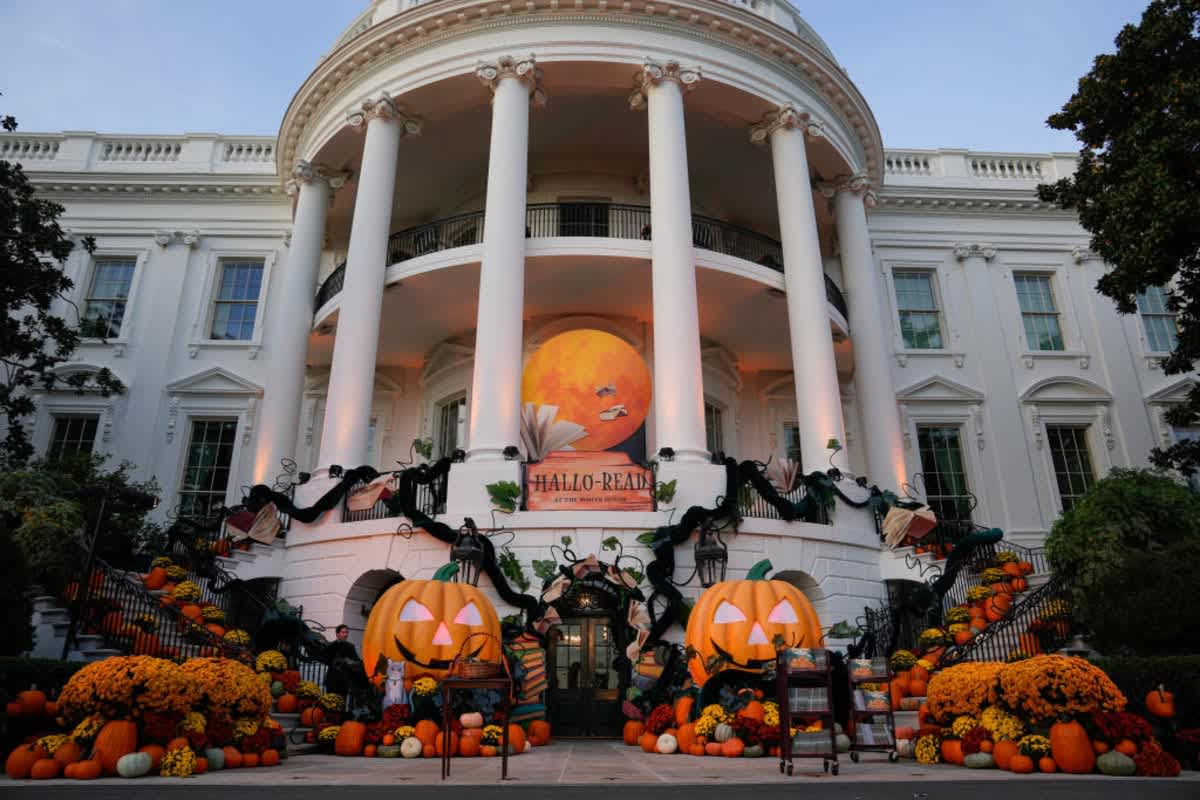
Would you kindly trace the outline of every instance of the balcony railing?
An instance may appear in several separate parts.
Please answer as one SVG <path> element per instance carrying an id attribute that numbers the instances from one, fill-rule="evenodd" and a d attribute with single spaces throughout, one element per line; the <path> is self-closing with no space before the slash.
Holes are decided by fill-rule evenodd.
<path id="1" fill-rule="evenodd" d="M 649 206 L 591 203 L 551 203 L 528 205 L 526 212 L 526 238 L 571 237 L 589 237 L 646 240 L 651 238 L 650 211 Z M 475 211 L 412 227 L 393 234 L 389 239 L 388 263 L 393 264 L 444 250 L 483 243 L 484 211 Z M 707 217 L 692 216 L 693 243 L 695 247 L 749 261 L 779 272 L 783 271 L 782 249 L 779 242 L 754 231 Z M 343 262 L 326 278 L 316 295 L 315 308 L 320 309 L 342 290 L 346 266 Z M 845 317 L 849 314 L 843 292 L 825 275 L 826 299 Z"/>
<path id="2" fill-rule="evenodd" d="M 397 512 L 390 507 L 388 501 L 399 488 L 399 474 L 393 474 L 386 491 L 370 508 L 350 510 L 350 502 L 355 491 L 366 486 L 365 481 L 354 484 L 343 499 L 342 522 L 358 522 L 385 519 L 398 516 Z M 430 517 L 445 513 L 447 480 L 445 476 L 428 484 L 420 484 L 416 486 L 416 506 L 420 510 Z"/>

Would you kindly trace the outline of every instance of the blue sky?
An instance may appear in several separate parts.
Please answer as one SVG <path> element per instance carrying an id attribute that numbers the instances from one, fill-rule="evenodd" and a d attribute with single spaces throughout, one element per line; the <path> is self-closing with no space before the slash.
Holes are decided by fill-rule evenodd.
<path id="1" fill-rule="evenodd" d="M 23 131 L 93 130 L 116 133 L 215 132 L 237 134 L 274 134 L 294 91 L 345 26 L 367 5 L 364 0 L 6 0 L 0 4 L 0 27 L 6 34 L 0 113 L 16 115 Z M 1139 19 L 1147 0 L 827 0 L 796 3 L 809 23 L 825 39 L 872 106 L 888 147 L 951 147 L 1011 151 L 1076 151 L 1073 136 L 1045 128 L 1044 118 L 1061 107 L 1097 53 L 1113 50 L 1113 38 L 1123 24 Z"/>

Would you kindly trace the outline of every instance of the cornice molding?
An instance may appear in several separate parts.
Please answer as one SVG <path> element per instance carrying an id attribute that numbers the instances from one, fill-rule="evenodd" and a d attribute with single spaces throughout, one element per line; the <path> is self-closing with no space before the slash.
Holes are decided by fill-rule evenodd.
<path id="1" fill-rule="evenodd" d="M 1078 218 L 1074 212 L 1064 210 L 1053 204 L 1038 200 L 1032 192 L 995 190 L 990 191 L 935 186 L 916 189 L 884 185 L 876 194 L 876 206 L 883 211 L 902 213 L 926 213 L 933 211 L 961 213 L 1028 214 L 1035 211 L 1037 216 L 1052 216 L 1062 218 Z"/>
<path id="2" fill-rule="evenodd" d="M 215 180 L 210 176 L 142 175 L 52 174 L 30 175 L 30 179 L 42 195 L 122 198 L 139 201 L 152 197 L 170 196 L 223 201 L 238 200 L 249 200 L 279 202 L 286 194 L 275 176 L 249 176 L 239 181 L 219 178 Z"/>
<path id="3" fill-rule="evenodd" d="M 836 111 L 866 163 L 866 171 L 876 181 L 882 178 L 883 146 L 876 123 L 867 102 L 839 64 L 817 46 L 752 11 L 721 0 L 673 0 L 666 2 L 627 0 L 619 4 L 605 0 L 576 0 L 571 6 L 555 0 L 528 0 L 523 4 L 496 4 L 490 0 L 442 0 L 410 8 L 354 37 L 321 62 L 296 93 L 281 123 L 277 159 L 280 169 L 294 161 L 308 125 L 319 118 L 349 82 L 404 54 L 474 32 L 541 23 L 561 25 L 565 22 L 621 24 L 678 32 L 690 37 L 736 47 L 813 87 Z"/>

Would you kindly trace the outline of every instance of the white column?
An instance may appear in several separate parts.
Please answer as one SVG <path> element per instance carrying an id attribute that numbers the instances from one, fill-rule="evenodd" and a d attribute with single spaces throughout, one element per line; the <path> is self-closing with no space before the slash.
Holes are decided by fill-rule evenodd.
<path id="1" fill-rule="evenodd" d="M 400 139 L 420 134 L 421 122 L 401 112 L 387 94 L 378 100 L 363 101 L 362 110 L 350 115 L 350 125 L 367 128 L 360 170 L 328 390 L 319 463 L 323 468 L 335 463 L 347 468 L 359 467 L 366 456 L 369 421 L 372 399 L 394 189 Z"/>
<path id="2" fill-rule="evenodd" d="M 709 458 L 705 436 L 704 399 L 686 136 L 682 96 L 700 81 L 699 68 L 682 68 L 675 61 L 661 65 L 648 59 L 635 79 L 638 85 L 630 98 L 631 108 L 646 108 L 648 115 L 651 209 L 652 288 L 654 367 L 655 450 L 672 447 L 679 462 L 707 462 Z"/>
<path id="3" fill-rule="evenodd" d="M 907 479 L 901 432 L 888 355 L 886 317 L 867 224 L 866 205 L 874 205 L 874 195 L 865 176 L 856 175 L 822 188 L 828 197 L 832 193 L 837 228 L 854 355 L 856 392 L 862 420 L 868 478 L 883 488 L 899 489 Z"/>
<path id="4" fill-rule="evenodd" d="M 257 483 L 271 483 L 281 471 L 281 460 L 296 456 L 296 439 L 303 396 L 307 348 L 327 214 L 333 191 L 345 183 L 345 175 L 330 176 L 320 167 L 301 160 L 296 163 L 286 187 L 289 194 L 297 197 L 289 252 L 278 298 L 273 301 L 265 338 L 268 370 L 252 478 Z"/>
<path id="5" fill-rule="evenodd" d="M 806 149 L 805 134 L 817 124 L 805 113 L 787 105 L 765 115 L 763 122 L 751 129 L 751 142 L 769 143 L 772 152 L 783 257 L 789 328 L 803 467 L 805 472 L 828 469 L 830 463 L 829 440 L 835 439 L 844 446 L 845 432 L 825 289 L 824 278 Z M 844 459 L 834 458 L 834 464 L 844 464 Z"/>
<path id="6" fill-rule="evenodd" d="M 540 73 L 532 56 L 522 60 L 502 56 L 495 64 L 481 64 L 476 70 L 478 78 L 493 91 L 493 103 L 471 402 L 469 412 L 468 461 L 502 461 L 505 447 L 519 445 L 521 389 L 528 145 L 530 102 L 544 103 L 545 96 L 538 84 Z"/>

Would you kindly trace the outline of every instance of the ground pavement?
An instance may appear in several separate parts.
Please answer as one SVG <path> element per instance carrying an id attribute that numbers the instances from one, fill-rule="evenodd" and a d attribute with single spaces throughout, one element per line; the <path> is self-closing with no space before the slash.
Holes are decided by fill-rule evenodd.
<path id="1" fill-rule="evenodd" d="M 1039 798 L 1200 798 L 1200 773 L 1186 772 L 1178 779 L 1113 778 L 1104 776 L 1021 776 L 998 770 L 970 771 L 960 767 L 918 765 L 910 760 L 890 765 L 882 754 L 865 754 L 857 765 L 842 755 L 839 777 L 823 773 L 821 759 L 797 759 L 793 777 L 780 775 L 777 758 L 741 759 L 652 755 L 610 740 L 559 741 L 509 760 L 509 780 L 501 784 L 499 758 L 454 759 L 452 778 L 443 783 L 438 759 L 352 759 L 323 755 L 293 756 L 282 767 L 228 770 L 185 779 L 149 778 L 126 780 L 12 782 L 0 778 L 0 798 L 62 798 L 75 789 L 91 800 L 195 796 L 271 800 L 395 798 L 402 787 L 403 800 L 446 800 L 448 796 L 511 800 L 540 800 L 552 792 L 555 800 L 589 800 L 593 798 L 719 800 L 753 795 L 755 800 L 837 798 L 908 800 L 1012 799 L 1014 791 Z"/>

